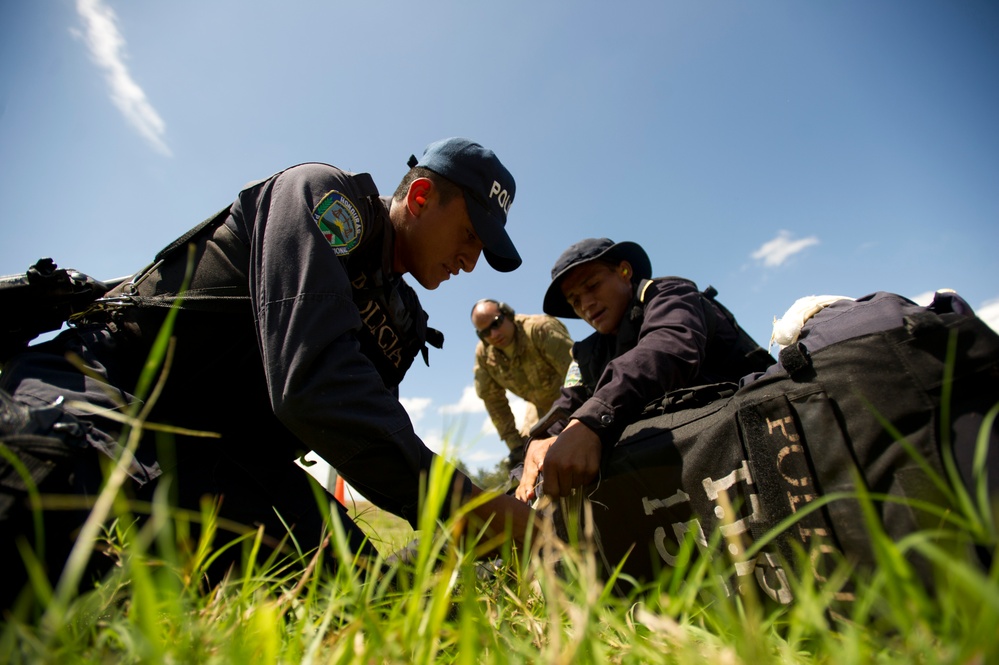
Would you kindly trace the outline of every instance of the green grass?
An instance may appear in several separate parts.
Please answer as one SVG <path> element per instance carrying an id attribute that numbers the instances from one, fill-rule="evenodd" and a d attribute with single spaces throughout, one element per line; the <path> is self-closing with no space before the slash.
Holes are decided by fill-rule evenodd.
<path id="1" fill-rule="evenodd" d="M 349 496 L 344 500 L 349 514 L 379 551 L 392 552 L 397 551 L 412 541 L 416 536 L 415 530 L 403 519 L 379 508 L 365 501 L 354 501 Z"/>
<path id="2" fill-rule="evenodd" d="M 819 586 L 809 574 L 791 581 L 796 599 L 789 607 L 769 603 L 746 586 L 741 594 L 728 595 L 724 582 L 730 561 L 693 557 L 670 575 L 625 595 L 614 594 L 599 574 L 592 546 L 585 536 L 571 546 L 540 534 L 526 554 L 508 547 L 502 558 L 483 565 L 471 556 L 478 539 L 455 542 L 450 535 L 460 514 L 439 529 L 421 529 L 418 549 L 408 563 L 361 562 L 330 572 L 317 565 L 315 553 L 251 566 L 212 588 L 199 583 L 204 556 L 176 545 L 183 530 L 165 502 L 153 507 L 157 532 L 113 528 L 102 533 L 120 564 L 104 582 L 83 594 L 69 594 L 61 610 L 53 612 L 51 604 L 27 604 L 3 622 L 0 647 L 8 662 L 347 663 L 510 663 L 529 662 L 574 663 L 990 663 L 999 657 L 999 569 L 982 571 L 965 548 L 945 547 L 955 534 L 922 533 L 901 544 L 881 543 L 885 564 L 855 577 L 857 601 L 844 605 L 833 594 L 848 572 Z M 353 506 L 362 527 L 384 549 L 410 542 L 415 533 L 407 524 L 366 503 Z M 905 547 L 916 548 L 935 562 L 939 592 L 931 597 L 915 579 L 902 554 Z M 333 542 L 341 560 L 349 560 L 334 531 Z M 430 493 L 444 491 L 440 481 L 431 484 Z M 435 518 L 427 513 L 422 527 Z"/>
<path id="3" fill-rule="evenodd" d="M 808 571 L 809 552 L 802 552 L 789 581 L 796 601 L 787 606 L 772 604 L 749 585 L 731 586 L 733 561 L 724 556 L 698 557 L 691 541 L 678 554 L 679 565 L 651 584 L 637 585 L 600 574 L 592 539 L 585 534 L 565 544 L 543 528 L 523 550 L 507 545 L 497 558 L 484 562 L 475 556 L 482 541 L 477 533 L 456 540 L 459 525 L 468 523 L 466 508 L 441 525 L 432 511 L 422 511 L 418 531 L 366 503 L 349 507 L 380 552 L 387 555 L 420 535 L 407 560 L 354 561 L 335 522 L 330 523 L 331 545 L 341 566 L 323 567 L 326 550 L 259 559 L 260 538 L 252 529 L 231 544 L 244 550 L 242 567 L 220 582 L 208 585 L 203 574 L 214 553 L 207 538 L 191 542 L 189 523 L 199 521 L 207 537 L 218 526 L 210 503 L 196 516 L 174 509 L 162 491 L 151 506 L 134 506 L 120 499 L 124 466 L 145 425 L 143 412 L 132 412 L 124 455 L 112 472 L 58 584 L 51 588 L 37 566 L 22 599 L 0 624 L 0 659 L 10 663 L 483 663 L 590 663 L 761 664 L 944 663 L 971 665 L 999 662 L 999 565 L 984 571 L 969 545 L 976 542 L 996 557 L 995 512 L 982 491 L 958 498 L 960 516 L 895 543 L 886 538 L 875 518 L 868 521 L 878 562 L 873 570 L 852 571 L 842 565 L 820 585 Z M 80 593 L 83 565 L 94 542 L 101 542 L 117 564 L 110 575 Z M 151 405 L 169 367 L 169 335 L 162 333 L 142 382 Z M 905 556 L 919 552 L 933 567 L 936 594 L 927 593 Z M 427 484 L 427 505 L 440 505 L 450 485 L 440 464 Z M 856 600 L 844 603 L 836 595 L 850 580 Z M 133 513 L 150 515 L 141 528 L 133 527 Z M 621 594 L 611 591 L 616 580 L 631 591 Z M 879 497 L 860 496 L 862 506 Z"/>

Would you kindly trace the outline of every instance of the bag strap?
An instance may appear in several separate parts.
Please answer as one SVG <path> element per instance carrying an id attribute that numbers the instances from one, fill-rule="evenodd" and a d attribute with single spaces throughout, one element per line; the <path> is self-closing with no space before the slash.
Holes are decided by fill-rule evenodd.
<path id="1" fill-rule="evenodd" d="M 743 366 L 744 374 L 765 370 L 776 362 L 769 352 L 757 343 L 738 323 L 734 315 L 720 302 L 716 298 L 718 291 L 710 284 L 706 289 L 698 292 L 702 302 L 708 345 L 714 341 L 718 328 L 719 311 L 737 333 L 737 340 L 732 350 L 734 362 Z M 689 284 L 696 289 L 696 283 L 683 277 L 670 276 L 640 280 L 636 292 L 638 302 L 643 309 L 646 304 L 645 299 L 648 288 L 656 281 L 681 281 Z"/>
<path id="2" fill-rule="evenodd" d="M 155 257 L 153 264 L 171 255 L 179 249 L 184 247 L 207 228 L 214 228 L 225 221 L 231 210 L 233 204 L 229 204 L 204 220 L 162 249 Z M 360 192 L 361 196 L 367 197 L 378 196 L 379 192 L 370 174 L 366 173 L 350 174 Z M 243 191 L 267 182 L 268 178 L 251 182 L 244 187 Z"/>
<path id="3" fill-rule="evenodd" d="M 205 228 L 213 228 L 224 221 L 228 217 L 232 204 L 229 204 L 200 223 L 188 231 L 157 253 L 154 259 L 155 263 L 171 255 L 179 249 L 184 247 L 203 231 Z"/>
<path id="4" fill-rule="evenodd" d="M 704 305 L 705 316 L 709 334 L 709 342 L 717 329 L 718 310 L 724 316 L 737 333 L 737 340 L 735 348 L 744 360 L 744 369 L 746 374 L 765 371 L 769 367 L 775 364 L 777 360 L 741 327 L 733 314 L 720 302 L 716 298 L 718 291 L 710 284 L 706 289 L 700 292 Z"/>

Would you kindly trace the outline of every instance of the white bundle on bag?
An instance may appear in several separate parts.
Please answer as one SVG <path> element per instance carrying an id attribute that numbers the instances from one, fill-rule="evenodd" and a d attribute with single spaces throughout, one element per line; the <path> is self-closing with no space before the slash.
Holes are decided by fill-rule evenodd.
<path id="1" fill-rule="evenodd" d="M 785 313 L 780 319 L 774 319 L 772 336 L 770 342 L 771 348 L 775 342 L 781 349 L 795 343 L 805 322 L 828 305 L 843 299 L 852 300 L 852 297 L 825 295 L 823 296 L 810 296 L 799 298 Z"/>

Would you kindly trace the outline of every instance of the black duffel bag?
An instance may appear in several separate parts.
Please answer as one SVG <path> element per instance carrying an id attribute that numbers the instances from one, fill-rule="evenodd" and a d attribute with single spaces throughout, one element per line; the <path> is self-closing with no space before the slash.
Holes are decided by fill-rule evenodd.
<path id="1" fill-rule="evenodd" d="M 784 566 L 796 560 L 793 543 L 813 552 L 813 572 L 819 580 L 843 557 L 860 568 L 876 565 L 871 536 L 859 501 L 869 494 L 882 530 L 895 541 L 918 529 L 942 525 L 941 510 L 922 510 L 920 506 L 957 509 L 959 489 L 974 498 L 978 490 L 972 469 L 975 446 L 983 420 L 999 403 L 999 338 L 956 294 L 938 293 L 932 305 L 923 308 L 900 296 L 881 292 L 856 300 L 842 300 L 823 309 L 804 325 L 799 340 L 781 351 L 779 363 L 763 374 L 743 378 L 742 387 L 725 384 L 678 390 L 649 405 L 644 418 L 628 427 L 604 460 L 598 482 L 587 490 L 597 547 L 607 574 L 619 566 L 626 577 L 652 582 L 665 568 L 676 567 L 683 542 L 691 539 L 701 553 L 733 552 L 736 577 L 751 576 L 773 600 L 792 601 Z M 992 425 L 988 439 L 991 446 L 984 471 L 989 493 L 999 492 L 999 429 Z M 768 542 L 754 557 L 739 560 L 738 551 L 766 538 Z M 918 572 L 930 587 L 933 579 L 924 562 L 912 556 Z M 774 538 L 771 530 L 791 516 L 798 518 Z"/>

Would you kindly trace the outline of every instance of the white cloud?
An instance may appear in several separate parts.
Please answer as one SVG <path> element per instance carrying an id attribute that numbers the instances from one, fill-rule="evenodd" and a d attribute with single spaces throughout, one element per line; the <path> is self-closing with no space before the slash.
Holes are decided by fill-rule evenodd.
<path id="1" fill-rule="evenodd" d="M 481 468 L 490 465 L 494 465 L 506 456 L 495 450 L 489 450 L 477 449 L 466 456 L 463 460 L 469 466 L 475 468 Z"/>
<path id="2" fill-rule="evenodd" d="M 765 243 L 750 256 L 755 259 L 762 261 L 765 267 L 776 267 L 781 265 L 792 256 L 802 251 L 808 247 L 819 243 L 818 237 L 813 236 L 795 240 L 787 230 L 781 230 L 776 238 Z"/>
<path id="3" fill-rule="evenodd" d="M 84 33 L 73 32 L 83 39 L 93 60 L 104 72 L 110 91 L 111 99 L 131 125 L 160 153 L 168 156 L 172 153 L 164 141 L 165 123 L 147 99 L 143 90 L 133 79 L 125 63 L 125 49 L 126 43 L 117 26 L 117 18 L 113 10 L 101 0 L 77 0 L 77 10 L 84 24 Z"/>
<path id="4" fill-rule="evenodd" d="M 459 457 L 471 470 L 491 469 L 508 454 L 506 447 L 499 438 L 482 402 L 475 393 L 473 385 L 465 386 L 458 402 L 435 408 L 431 398 L 421 397 L 401 397 L 400 401 L 409 415 L 417 434 L 430 450 L 436 453 Z M 507 396 L 518 426 L 523 422 L 528 405 L 524 400 L 508 392 Z M 436 425 L 429 422 L 435 419 L 425 417 L 432 412 L 440 413 L 444 422 Z M 481 413 L 481 427 L 473 418 Z M 471 435 L 466 439 L 465 431 Z"/>
<path id="5" fill-rule="evenodd" d="M 440 453 L 444 446 L 444 437 L 439 425 L 434 425 L 423 422 L 424 418 L 431 409 L 433 402 L 432 398 L 426 397 L 400 397 L 399 401 L 406 411 L 413 425 L 415 432 L 429 449 L 436 453 Z"/>
<path id="6" fill-rule="evenodd" d="M 999 332 L 999 298 L 995 298 L 984 303 L 976 309 L 976 314 L 994 330 Z"/>
<path id="7" fill-rule="evenodd" d="M 936 291 L 928 291 L 918 295 L 908 298 L 917 304 L 925 307 L 932 303 Z"/>
<path id="8" fill-rule="evenodd" d="M 424 397 L 400 397 L 399 400 L 407 412 L 417 434 L 430 450 L 438 454 L 446 453 L 450 455 L 459 454 L 466 444 L 465 433 L 469 414 L 485 414 L 484 404 L 475 394 L 473 386 L 465 386 L 459 402 L 435 408 L 432 398 Z M 441 420 L 433 422 L 437 419 L 427 417 L 431 412 L 442 416 Z M 475 439 L 479 441 L 480 433 Z"/>
<path id="9" fill-rule="evenodd" d="M 423 418 L 432 403 L 432 398 L 421 397 L 413 398 L 400 397 L 399 401 L 407 412 L 411 420 L 414 424 Z"/>
<path id="10" fill-rule="evenodd" d="M 526 415 L 528 405 L 526 401 L 510 392 L 508 390 L 506 395 L 517 426 L 521 427 Z M 491 418 L 487 417 L 484 420 L 481 432 L 483 435 L 494 434 L 498 433 L 493 423 Z"/>
<path id="11" fill-rule="evenodd" d="M 485 412 L 485 407 L 482 401 L 476 394 L 473 386 L 466 386 L 463 391 L 462 395 L 458 402 L 440 407 L 439 412 L 446 415 L 469 413 L 480 413 Z"/>
<path id="12" fill-rule="evenodd" d="M 418 432 L 418 435 L 426 446 L 432 451 L 437 454 L 441 454 L 444 449 L 444 440 L 440 430 L 435 429 L 433 430 L 427 430 Z"/>

